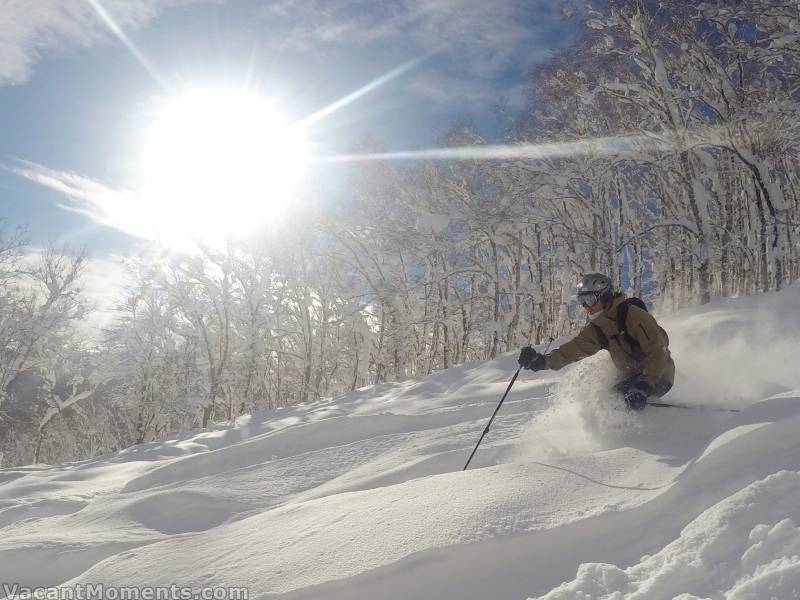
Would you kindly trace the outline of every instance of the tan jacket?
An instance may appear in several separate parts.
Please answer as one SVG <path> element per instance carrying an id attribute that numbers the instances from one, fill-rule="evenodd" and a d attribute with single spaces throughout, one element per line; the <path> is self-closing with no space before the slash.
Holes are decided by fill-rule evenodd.
<path id="1" fill-rule="evenodd" d="M 546 355 L 546 363 L 548 368 L 556 370 L 594 354 L 603 348 L 602 333 L 608 341 L 607 347 L 615 367 L 627 375 L 641 374 L 641 379 L 653 386 L 660 381 L 674 383 L 675 367 L 668 348 L 668 340 L 652 315 L 639 307 L 631 305 L 628 310 L 625 331 L 639 343 L 634 345 L 621 333 L 616 321 L 619 304 L 626 298 L 623 294 L 616 294 L 609 306 L 604 309 L 602 313 L 589 323 L 572 339 Z"/>

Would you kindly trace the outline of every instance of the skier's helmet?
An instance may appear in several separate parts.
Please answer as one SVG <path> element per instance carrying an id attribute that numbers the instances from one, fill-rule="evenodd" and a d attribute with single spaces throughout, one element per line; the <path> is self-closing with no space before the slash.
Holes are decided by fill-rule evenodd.
<path id="1" fill-rule="evenodd" d="M 577 298 L 579 303 L 585 307 L 591 306 L 602 300 L 607 299 L 613 295 L 612 283 L 609 277 L 600 273 L 592 273 L 584 275 L 577 287 Z"/>

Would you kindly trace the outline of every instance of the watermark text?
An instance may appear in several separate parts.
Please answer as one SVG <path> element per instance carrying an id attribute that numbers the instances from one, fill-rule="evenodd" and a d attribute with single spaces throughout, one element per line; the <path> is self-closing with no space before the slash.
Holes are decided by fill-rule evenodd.
<path id="1" fill-rule="evenodd" d="M 111 586 L 103 584 L 78 584 L 70 586 L 52 587 L 29 587 L 16 584 L 3 583 L 0 587 L 0 595 L 18 600 L 249 600 L 249 589 L 242 587 L 217 587 L 195 588 L 175 584 L 168 586 Z"/>

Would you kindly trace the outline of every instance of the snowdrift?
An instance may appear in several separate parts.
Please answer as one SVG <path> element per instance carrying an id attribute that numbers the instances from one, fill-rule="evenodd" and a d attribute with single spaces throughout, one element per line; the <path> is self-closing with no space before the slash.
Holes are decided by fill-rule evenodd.
<path id="1" fill-rule="evenodd" d="M 460 471 L 516 367 L 513 354 L 484 363 L 471 363 L 419 380 L 373 387 L 331 400 L 242 418 L 235 426 L 128 449 L 116 455 L 60 466 L 39 465 L 0 471 L 0 585 L 0 596 L 20 594 L 28 587 L 116 586 L 218 588 L 247 587 L 250 598 L 648 598 L 792 598 L 800 593 L 800 379 L 800 288 L 716 303 L 665 319 L 679 372 L 676 386 L 665 399 L 692 405 L 694 409 L 650 408 L 639 415 L 626 414 L 604 391 L 612 376 L 606 356 L 599 355 L 562 372 L 521 375 L 467 472 Z"/>

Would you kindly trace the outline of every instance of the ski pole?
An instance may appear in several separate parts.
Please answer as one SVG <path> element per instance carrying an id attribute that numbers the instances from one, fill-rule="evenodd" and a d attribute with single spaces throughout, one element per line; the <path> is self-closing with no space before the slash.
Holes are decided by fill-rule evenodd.
<path id="1" fill-rule="evenodd" d="M 478 441 L 462 471 L 467 469 L 472 459 L 485 435 L 487 434 L 494 419 L 499 410 L 518 376 L 523 366 L 520 366 L 515 373 L 510 382 L 505 392 L 490 419 Z"/>
<path id="2" fill-rule="evenodd" d="M 511 389 L 522 369 L 522 365 L 520 365 L 511 380 L 507 388 L 478 441 L 475 447 L 469 457 L 462 471 L 466 470 L 468 467 L 480 444 L 485 436 L 488 432 L 495 417 Z M 551 337 L 545 350 L 544 354 L 546 354 L 554 338 Z"/>

